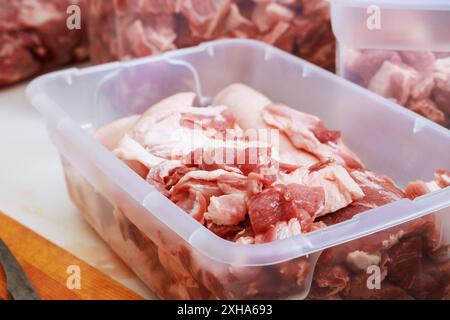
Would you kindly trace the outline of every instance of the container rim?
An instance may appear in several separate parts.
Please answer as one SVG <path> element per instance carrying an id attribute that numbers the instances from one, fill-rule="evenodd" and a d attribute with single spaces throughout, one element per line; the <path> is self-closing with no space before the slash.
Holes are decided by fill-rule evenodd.
<path id="1" fill-rule="evenodd" d="M 228 264 L 248 266 L 270 265 L 303 256 L 377 232 L 446 208 L 450 206 L 450 187 L 425 195 L 414 200 L 404 199 L 366 211 L 349 220 L 323 229 L 268 243 L 251 245 L 238 244 L 219 237 L 192 218 L 149 185 L 132 170 L 118 159 L 85 131 L 56 104 L 43 88 L 47 82 L 57 79 L 70 83 L 73 76 L 81 76 L 99 72 L 112 71 L 130 66 L 170 59 L 181 58 L 186 54 L 198 53 L 213 51 L 215 47 L 230 45 L 259 48 L 269 55 L 276 55 L 320 74 L 329 81 L 344 83 L 353 90 L 363 91 L 370 99 L 377 99 L 397 110 L 397 105 L 323 69 L 274 47 L 255 40 L 239 39 L 224 39 L 203 43 L 197 46 L 168 52 L 157 56 L 145 57 L 123 62 L 115 62 L 89 67 L 83 69 L 71 68 L 42 75 L 31 82 L 26 89 L 26 94 L 30 102 L 44 117 L 48 125 L 64 133 L 64 128 L 68 127 L 72 129 L 66 139 L 73 139 L 73 132 L 77 134 L 82 146 L 88 145 L 99 149 L 85 154 L 92 162 L 98 162 L 100 152 L 104 159 L 96 165 L 100 168 L 103 162 L 107 162 L 107 167 L 116 169 L 123 173 L 116 181 L 120 187 L 124 179 L 138 181 L 149 188 L 138 194 L 132 190 L 121 188 L 151 214 L 198 251 L 211 259 Z M 398 111 L 446 137 L 450 143 L 450 131 L 408 110 L 398 110 Z M 150 201 L 155 197 L 164 204 L 179 220 L 175 227 L 168 215 L 155 215 L 152 206 L 155 201 Z M 359 231 L 350 234 L 349 230 L 356 227 Z M 394 220 L 392 212 L 396 212 Z"/>
<path id="2" fill-rule="evenodd" d="M 450 0 L 329 0 L 332 6 L 353 7 L 366 7 L 375 5 L 383 9 L 392 9 L 415 10 L 431 10 L 435 11 L 444 10 L 442 11 L 450 10 Z"/>

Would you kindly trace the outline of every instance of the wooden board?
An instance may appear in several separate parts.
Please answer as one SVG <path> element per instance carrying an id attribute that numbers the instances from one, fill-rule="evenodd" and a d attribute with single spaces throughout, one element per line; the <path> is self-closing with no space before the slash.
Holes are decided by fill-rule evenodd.
<path id="1" fill-rule="evenodd" d="M 141 297 L 108 276 L 82 261 L 66 251 L 48 241 L 29 229 L 0 212 L 0 238 L 5 242 L 24 270 L 42 300 L 51 300 L 55 299 L 62 300 L 96 299 L 129 300 L 142 299 Z M 80 270 L 80 289 L 68 289 L 67 284 L 68 277 L 67 268 L 72 265 L 79 266 Z M 6 289 L 6 280 L 3 270 L 0 265 L 0 299 L 11 299 Z"/>

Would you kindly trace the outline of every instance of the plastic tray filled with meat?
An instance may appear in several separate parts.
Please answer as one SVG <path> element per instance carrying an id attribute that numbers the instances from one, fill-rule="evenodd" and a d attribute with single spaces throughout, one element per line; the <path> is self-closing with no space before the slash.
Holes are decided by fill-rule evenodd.
<path id="1" fill-rule="evenodd" d="M 88 59 L 88 39 L 85 19 L 80 19 L 80 24 L 72 29 L 68 27 L 69 14 L 73 8 L 79 9 L 80 13 L 86 8 L 85 0 L 0 0 L 0 87 L 19 81 L 69 63 Z"/>
<path id="2" fill-rule="evenodd" d="M 330 70 L 335 70 L 335 41 L 331 28 L 328 2 L 324 0 L 182 0 L 125 0 L 116 1 L 90 0 L 89 23 L 91 43 L 91 57 L 96 64 L 116 60 L 122 60 L 156 54 L 170 50 L 196 45 L 202 42 L 222 38 L 240 38 L 257 39 L 276 46 Z"/>
<path id="3" fill-rule="evenodd" d="M 45 118 L 50 136 L 60 152 L 70 197 L 84 217 L 111 247 L 160 298 L 173 299 L 449 299 L 450 289 L 450 131 L 327 71 L 261 42 L 235 39 L 215 41 L 150 57 L 80 69 L 70 69 L 40 77 L 28 86 L 28 97 Z"/>
<path id="4" fill-rule="evenodd" d="M 437 0 L 429 1 L 385 1 L 347 0 L 345 1 L 332 1 L 332 26 L 339 43 L 338 47 L 337 70 L 340 75 L 433 121 L 450 129 L 450 38 L 448 30 L 450 29 L 450 2 Z"/>

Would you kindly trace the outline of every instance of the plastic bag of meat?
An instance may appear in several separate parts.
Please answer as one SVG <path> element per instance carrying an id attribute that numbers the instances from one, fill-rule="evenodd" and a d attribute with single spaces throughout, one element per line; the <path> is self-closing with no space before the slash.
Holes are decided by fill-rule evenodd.
<path id="1" fill-rule="evenodd" d="M 450 28 L 450 8 L 442 3 L 436 4 L 432 1 L 427 1 L 418 6 L 414 5 L 409 6 L 395 0 L 386 7 L 376 1 L 372 1 L 370 5 L 379 5 L 373 10 L 365 11 L 368 5 L 364 3 L 356 6 L 345 4 L 333 3 L 334 17 L 333 26 L 339 42 L 339 52 L 337 62 L 337 70 L 340 75 L 362 86 L 439 124 L 450 128 L 450 37 L 442 31 Z"/>
<path id="2" fill-rule="evenodd" d="M 173 0 L 140 0 L 112 1 L 90 0 L 90 19 L 91 57 L 95 63 L 127 59 L 160 53 L 177 48 L 192 46 L 205 41 L 222 38 L 238 38 L 257 39 L 276 46 L 330 70 L 334 70 L 335 52 L 335 41 L 331 31 L 328 2 L 323 0 L 282 0 L 278 1 L 244 0 L 191 0 L 187 1 Z"/>
<path id="3" fill-rule="evenodd" d="M 0 0 L 0 86 L 16 82 L 51 69 L 71 62 L 84 60 L 88 58 L 87 31 L 85 20 L 81 16 L 85 9 L 85 0 Z M 69 29 L 66 22 L 69 17 L 68 10 L 71 5 L 75 5 L 80 8 L 80 28 Z"/>

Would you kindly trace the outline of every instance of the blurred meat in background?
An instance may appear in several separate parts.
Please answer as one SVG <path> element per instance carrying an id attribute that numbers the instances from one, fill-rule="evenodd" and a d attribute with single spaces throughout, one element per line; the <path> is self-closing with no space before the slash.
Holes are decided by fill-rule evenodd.
<path id="1" fill-rule="evenodd" d="M 0 86 L 16 82 L 65 64 L 88 59 L 88 42 L 85 23 L 86 19 L 81 19 L 81 29 L 70 30 L 67 26 L 67 10 L 70 5 L 78 5 L 82 13 L 85 8 L 86 0 L 0 0 Z"/>
<path id="2" fill-rule="evenodd" d="M 331 28 L 328 2 L 323 0 L 170 0 L 119 0 L 111 1 L 93 0 L 88 2 L 90 7 L 90 37 L 96 41 L 91 41 L 91 56 L 95 63 L 125 59 L 159 53 L 169 50 L 195 45 L 205 41 L 222 38 L 247 38 L 260 40 L 292 53 L 330 70 L 334 70 L 335 44 Z"/>
<path id="3" fill-rule="evenodd" d="M 335 43 L 331 28 L 328 2 L 322 0 L 144 0 L 0 0 L 0 86 L 13 83 L 67 64 L 88 59 L 90 54 L 94 64 L 117 60 L 123 60 L 155 54 L 175 49 L 196 45 L 204 41 L 223 38 L 248 38 L 260 40 L 292 53 L 329 70 L 334 70 L 335 54 Z M 80 7 L 81 28 L 69 29 L 67 23 L 71 13 L 68 9 L 72 4 Z M 90 38 L 90 51 L 88 44 Z"/>

